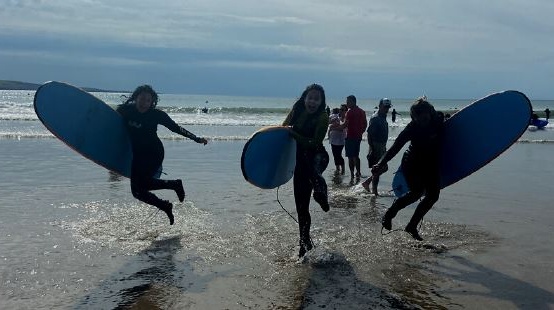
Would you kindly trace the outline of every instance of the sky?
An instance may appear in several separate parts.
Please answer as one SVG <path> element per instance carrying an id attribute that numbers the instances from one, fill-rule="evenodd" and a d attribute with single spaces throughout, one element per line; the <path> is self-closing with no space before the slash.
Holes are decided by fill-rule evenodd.
<path id="1" fill-rule="evenodd" d="M 75 85 L 118 90 L 131 90 L 139 84 L 151 84 L 156 90 L 166 93 L 286 97 L 297 96 L 311 83 L 322 83 L 329 98 L 343 98 L 350 94 L 363 98 L 413 98 L 426 94 L 429 98 L 446 99 L 479 98 L 496 91 L 511 89 L 522 91 L 533 99 L 554 99 L 554 0 L 319 0 L 165 0 L 153 1 L 131 0 L 0 0 L 0 79 L 40 83 L 50 80 L 64 81 Z"/>

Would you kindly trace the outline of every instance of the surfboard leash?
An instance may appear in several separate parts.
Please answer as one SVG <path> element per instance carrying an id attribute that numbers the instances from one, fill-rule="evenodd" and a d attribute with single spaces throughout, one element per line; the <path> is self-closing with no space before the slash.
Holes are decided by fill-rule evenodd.
<path id="1" fill-rule="evenodd" d="M 156 208 L 156 210 L 152 211 L 149 216 L 145 218 L 142 222 L 142 224 L 143 226 L 146 222 L 147 221 L 151 219 L 156 215 L 157 215 L 160 210 L 161 209 Z"/>
<path id="2" fill-rule="evenodd" d="M 279 188 L 281 187 L 277 187 L 276 194 L 277 197 L 276 198 L 278 203 L 283 210 L 298 224 L 298 220 L 287 210 L 285 209 L 279 199 Z"/>
<path id="3" fill-rule="evenodd" d="M 276 192 L 276 198 L 278 203 L 283 210 L 298 224 L 298 220 L 287 210 L 284 207 L 280 201 L 279 196 L 279 190 L 280 186 L 278 186 Z M 311 240 L 311 235 L 310 237 L 310 241 L 314 249 L 316 246 L 312 239 Z"/>

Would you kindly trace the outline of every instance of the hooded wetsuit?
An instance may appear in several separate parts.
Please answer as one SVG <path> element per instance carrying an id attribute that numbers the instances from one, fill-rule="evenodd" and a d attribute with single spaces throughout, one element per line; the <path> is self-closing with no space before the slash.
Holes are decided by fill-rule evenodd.
<path id="1" fill-rule="evenodd" d="M 162 125 L 174 132 L 197 141 L 198 137 L 178 125 L 163 111 L 152 108 L 143 113 L 139 112 L 134 104 L 126 104 L 118 106 L 117 111 L 123 116 L 128 133 L 131 141 L 133 154 L 131 173 L 131 190 L 134 197 L 146 203 L 159 207 L 167 203 L 148 191 L 162 189 L 175 189 L 175 181 L 167 181 L 154 178 L 155 174 L 161 166 L 164 158 L 164 147 L 157 135 L 157 124 Z"/>
<path id="2" fill-rule="evenodd" d="M 408 148 L 403 155 L 401 166 L 408 185 L 410 190 L 406 194 L 395 201 L 388 211 L 393 218 L 398 211 L 415 202 L 425 193 L 425 196 L 418 205 L 410 221 L 409 226 L 416 227 L 423 217 L 438 199 L 440 191 L 440 175 L 439 171 L 440 163 L 440 150 L 443 128 L 443 121 L 439 119 L 434 119 L 429 126 L 423 127 L 412 121 L 406 127 L 398 136 L 395 142 L 391 148 L 385 155 L 382 161 L 386 162 L 391 159 L 389 154 L 396 154 L 407 141 L 411 142 Z"/>
<path id="3" fill-rule="evenodd" d="M 329 120 L 328 116 L 323 109 L 314 114 L 310 114 L 304 111 L 295 117 L 293 109 L 283 124 L 285 126 L 292 126 L 293 131 L 293 135 L 297 142 L 296 163 L 293 181 L 294 195 L 299 225 L 301 252 L 303 248 L 309 251 L 312 247 L 310 239 L 310 233 L 311 219 L 309 211 L 310 196 L 314 190 L 314 199 L 318 194 L 327 204 L 327 185 L 325 179 L 321 176 L 329 162 L 329 157 L 323 145 L 323 141 L 327 132 Z"/>

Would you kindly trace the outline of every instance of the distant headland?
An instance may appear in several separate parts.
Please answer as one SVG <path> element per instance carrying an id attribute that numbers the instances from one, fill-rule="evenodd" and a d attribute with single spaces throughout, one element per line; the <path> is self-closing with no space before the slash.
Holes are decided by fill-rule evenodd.
<path id="1" fill-rule="evenodd" d="M 36 91 L 42 84 L 31 83 L 18 81 L 4 80 L 0 80 L 0 90 L 29 90 Z M 120 92 L 125 93 L 129 91 L 113 90 L 107 90 L 89 87 L 80 87 L 84 90 L 88 92 L 111 92 L 118 93 Z"/>

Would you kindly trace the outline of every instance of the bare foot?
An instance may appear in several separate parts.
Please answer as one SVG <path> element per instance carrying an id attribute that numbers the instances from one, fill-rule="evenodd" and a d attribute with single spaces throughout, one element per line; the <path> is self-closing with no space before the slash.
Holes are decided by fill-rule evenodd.
<path id="1" fill-rule="evenodd" d="M 371 183 L 372 179 L 372 177 L 369 177 L 369 178 L 365 180 L 362 184 L 363 187 L 366 191 L 371 192 L 369 187 Z"/>

